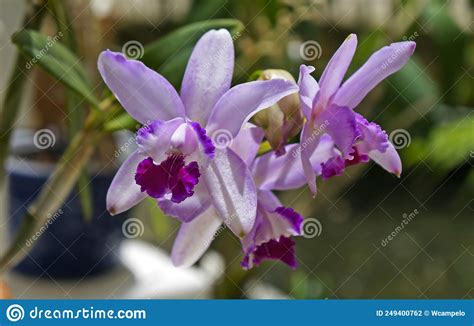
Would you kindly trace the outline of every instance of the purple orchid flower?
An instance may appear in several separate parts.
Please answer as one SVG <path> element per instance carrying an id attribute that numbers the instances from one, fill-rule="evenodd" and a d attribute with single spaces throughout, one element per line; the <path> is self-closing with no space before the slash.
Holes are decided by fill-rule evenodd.
<path id="1" fill-rule="evenodd" d="M 353 110 L 375 86 L 387 77 L 403 67 L 415 50 L 416 44 L 412 42 L 398 42 L 382 48 L 373 54 L 366 63 L 341 85 L 341 83 L 354 55 L 357 44 L 357 35 L 350 34 L 333 56 L 322 74 L 319 83 L 310 75 L 315 69 L 310 66 L 301 65 L 299 79 L 301 108 L 307 120 L 302 132 L 300 142 L 302 149 L 301 155 L 304 169 L 310 190 L 316 194 L 316 176 L 321 175 L 325 178 L 342 174 L 346 166 L 368 161 L 370 158 L 387 171 L 399 176 L 402 170 L 401 161 L 395 149 L 388 139 L 387 134 L 376 123 L 368 121 Z M 318 147 L 321 136 L 327 134 L 332 138 L 339 153 L 314 169 L 310 162 L 311 153 Z"/>
<path id="2" fill-rule="evenodd" d="M 297 91 L 298 87 L 293 83 L 282 80 L 260 81 L 249 82 L 230 88 L 234 62 L 234 50 L 231 36 L 227 30 L 211 30 L 203 35 L 196 45 L 189 60 L 182 83 L 180 96 L 165 78 L 138 61 L 125 58 L 121 53 L 105 51 L 99 56 L 98 67 L 103 79 L 125 109 L 131 116 L 144 125 L 137 133 L 138 149 L 123 163 L 113 180 L 107 195 L 107 210 L 113 215 L 129 209 L 148 196 L 155 198 L 165 213 L 177 217 L 183 221 L 190 221 L 207 210 L 212 203 L 223 219 L 236 234 L 243 236 L 250 231 L 254 223 L 257 209 L 256 190 L 251 181 L 250 172 L 241 167 L 241 159 L 225 150 L 225 146 L 216 146 L 211 138 L 223 131 L 231 139 L 237 135 L 243 125 L 253 114 L 275 103 L 285 96 Z"/>
<path id="3" fill-rule="evenodd" d="M 257 201 L 257 213 L 255 222 L 250 232 L 241 239 L 244 255 L 241 265 L 248 270 L 265 260 L 270 259 L 280 260 L 294 269 L 297 265 L 295 255 L 294 242 L 290 237 L 302 235 L 302 227 L 303 217 L 291 208 L 284 207 L 271 190 L 286 190 L 298 188 L 306 184 L 306 180 L 300 156 L 300 149 L 298 144 L 287 145 L 285 149 L 286 153 L 276 158 L 275 152 L 270 152 L 258 157 L 256 155 L 264 134 L 263 130 L 248 123 L 246 128 L 242 129 L 227 151 L 241 160 L 242 168 L 247 167 L 251 171 L 253 182 L 258 190 Z M 174 264 L 178 266 L 190 266 L 198 260 L 208 248 L 222 227 L 222 220 L 215 207 L 211 206 L 192 221 L 182 224 L 174 243 L 172 251 L 172 259 Z M 334 142 L 326 135 L 320 138 L 320 145 L 310 158 L 311 164 L 315 167 L 335 155 Z"/>

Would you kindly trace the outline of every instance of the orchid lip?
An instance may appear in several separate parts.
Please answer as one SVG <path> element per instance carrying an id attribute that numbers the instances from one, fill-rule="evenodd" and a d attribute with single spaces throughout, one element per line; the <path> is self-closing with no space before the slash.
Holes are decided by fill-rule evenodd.
<path id="1" fill-rule="evenodd" d="M 254 231 L 252 243 L 245 251 L 245 256 L 240 265 L 246 269 L 249 269 L 260 264 L 264 261 L 270 259 L 275 260 L 279 260 L 294 269 L 297 265 L 295 254 L 295 243 L 290 236 L 297 236 L 302 234 L 302 229 L 303 217 L 291 208 L 280 206 L 272 211 L 268 211 L 261 216 L 254 227 Z"/>
<path id="2" fill-rule="evenodd" d="M 249 269 L 254 265 L 256 266 L 260 265 L 264 261 L 270 259 L 279 260 L 287 265 L 294 270 L 297 266 L 297 263 L 295 255 L 295 248 L 294 250 L 295 242 L 289 237 L 285 237 L 283 236 L 278 239 L 272 239 L 262 244 L 251 249 L 251 254 L 247 254 L 241 264 L 242 268 Z"/>
<path id="3" fill-rule="evenodd" d="M 157 165 L 150 156 L 139 163 L 135 176 L 135 182 L 141 187 L 140 190 L 147 193 L 151 197 L 157 199 L 171 196 L 170 200 L 178 204 L 194 194 L 193 188 L 199 181 L 200 173 L 198 164 L 194 161 L 185 165 L 184 155 L 177 153 L 172 153 L 167 156 L 167 158 Z"/>

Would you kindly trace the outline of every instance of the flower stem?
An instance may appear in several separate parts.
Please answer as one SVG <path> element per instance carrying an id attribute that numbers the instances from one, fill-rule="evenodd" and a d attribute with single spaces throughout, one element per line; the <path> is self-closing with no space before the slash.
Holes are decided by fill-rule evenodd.
<path id="1" fill-rule="evenodd" d="M 55 169 L 42 188 L 41 192 L 36 199 L 27 209 L 27 213 L 12 243 L 0 260 L 0 270 L 2 273 L 16 264 L 27 255 L 28 251 L 25 247 L 27 240 L 40 228 L 48 221 L 63 204 L 69 195 L 77 180 L 81 171 L 92 155 L 95 149 L 97 143 L 104 134 L 103 132 L 95 130 L 86 130 L 78 133 L 73 139 L 58 163 Z"/>

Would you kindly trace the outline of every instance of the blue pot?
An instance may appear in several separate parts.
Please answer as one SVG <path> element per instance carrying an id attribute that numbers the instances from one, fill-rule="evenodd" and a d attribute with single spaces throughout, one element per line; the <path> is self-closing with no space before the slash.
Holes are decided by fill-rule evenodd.
<path id="1" fill-rule="evenodd" d="M 62 208 L 48 218 L 48 222 L 42 226 L 43 228 L 27 241 L 26 246 L 31 247 L 28 256 L 13 269 L 20 273 L 35 276 L 58 278 L 80 278 L 101 273 L 111 269 L 118 264 L 117 250 L 123 238 L 122 227 L 125 215 L 111 217 L 106 210 L 106 193 L 114 175 L 95 175 L 91 174 L 91 186 L 93 206 L 93 218 L 89 221 L 84 220 L 76 188 L 71 194 Z M 9 172 L 9 228 L 12 238 L 20 226 L 25 214 L 27 206 L 32 203 L 47 179 L 51 169 L 45 173 L 44 169 L 35 167 L 38 163 L 24 161 L 20 161 Z"/>

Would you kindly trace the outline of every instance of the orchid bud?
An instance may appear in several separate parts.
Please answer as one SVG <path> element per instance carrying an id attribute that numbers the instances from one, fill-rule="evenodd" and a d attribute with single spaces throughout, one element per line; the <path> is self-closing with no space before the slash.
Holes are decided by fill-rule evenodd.
<path id="1" fill-rule="evenodd" d="M 283 98 L 275 104 L 268 108 L 259 112 L 254 116 L 252 121 L 264 130 L 266 138 L 278 157 L 285 153 L 285 145 L 289 138 L 296 136 L 299 132 L 303 124 L 303 116 L 299 106 L 300 106 L 298 93 L 293 93 Z M 285 79 L 296 83 L 294 79 L 290 73 L 284 70 L 272 69 L 262 71 L 259 75 L 258 80 Z"/>

